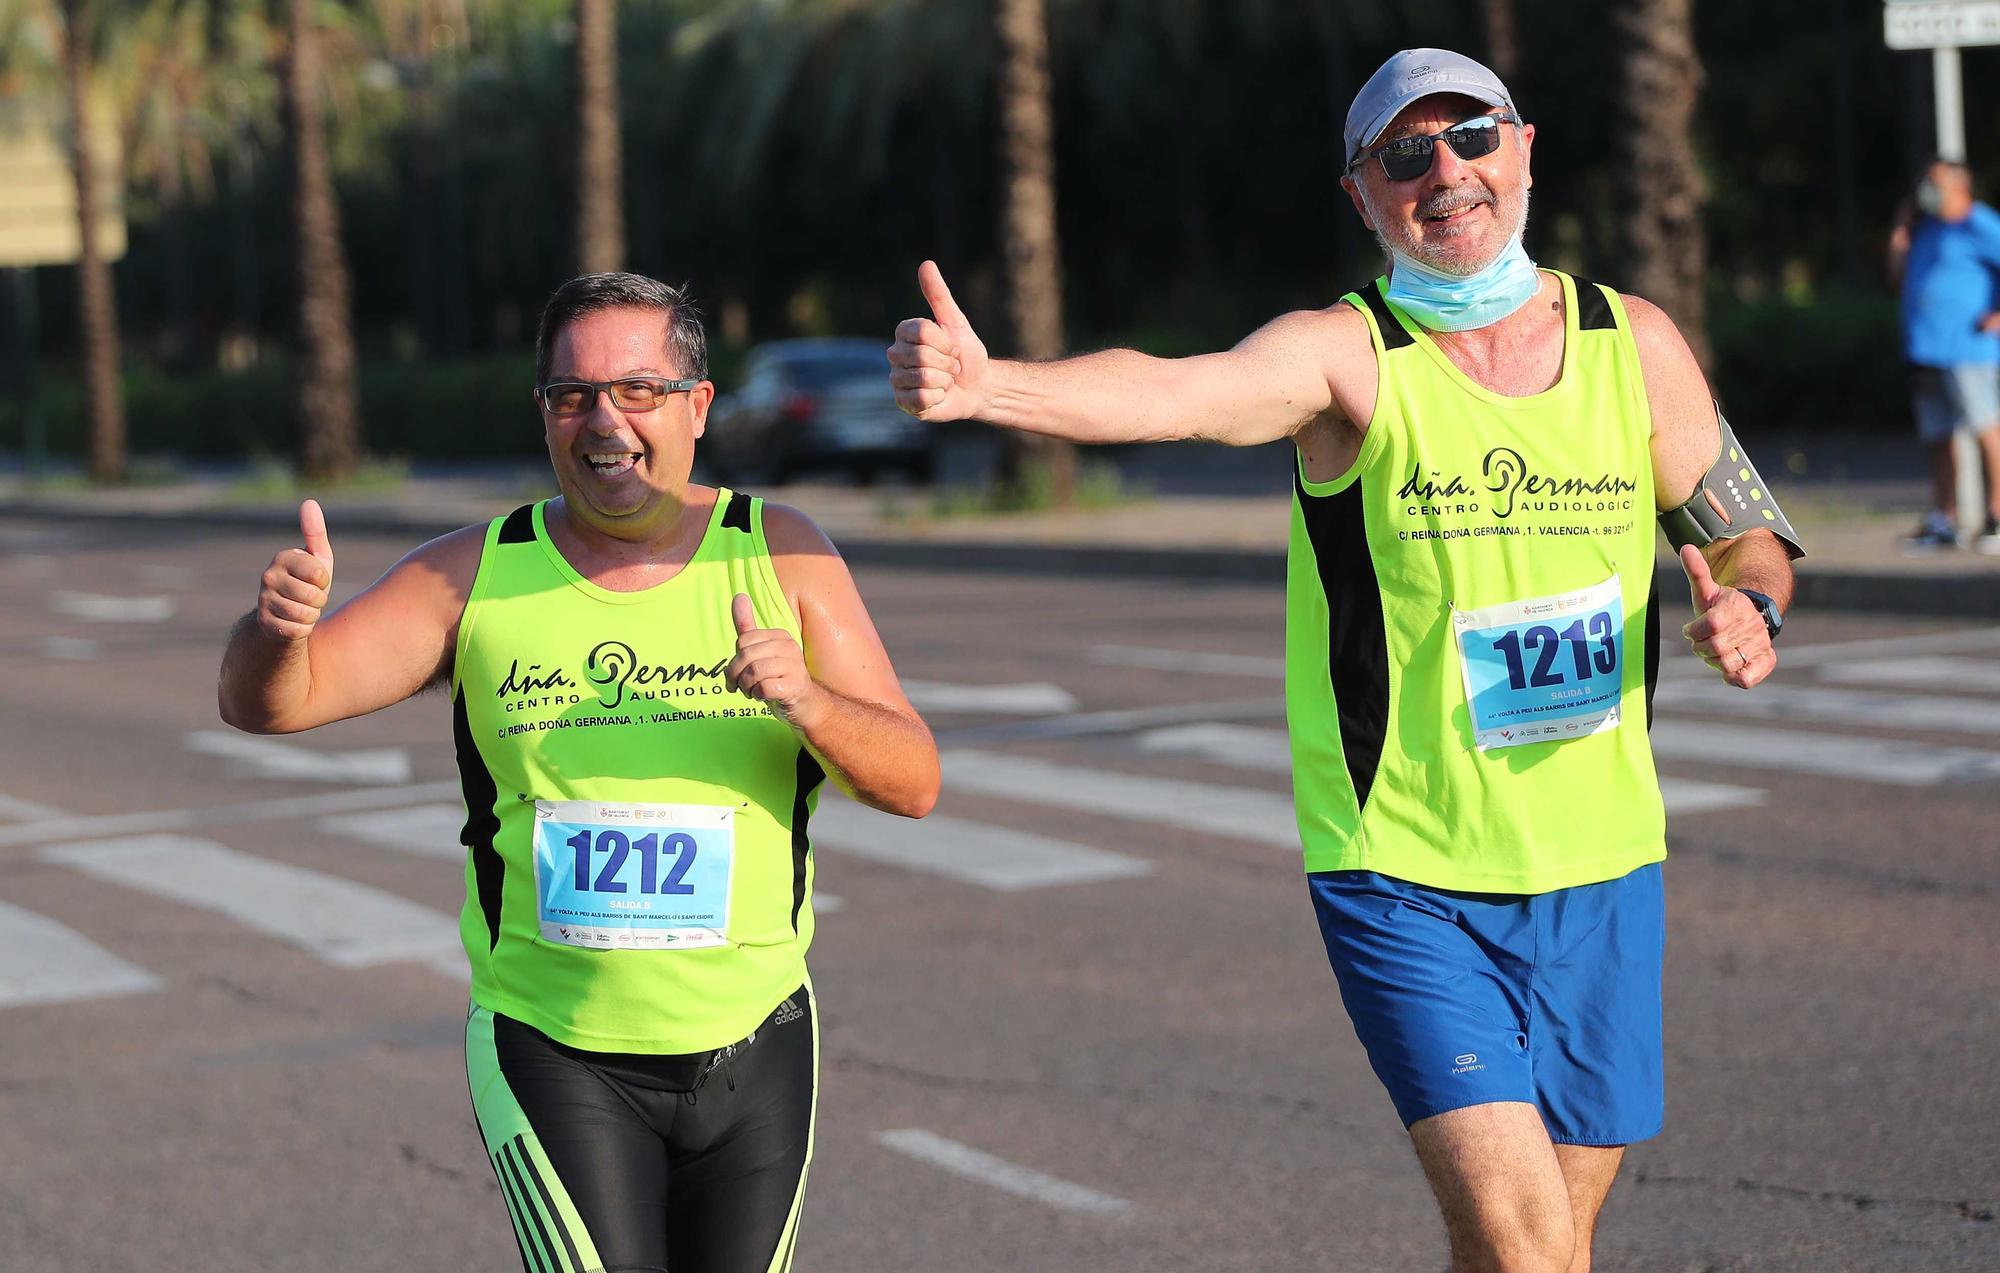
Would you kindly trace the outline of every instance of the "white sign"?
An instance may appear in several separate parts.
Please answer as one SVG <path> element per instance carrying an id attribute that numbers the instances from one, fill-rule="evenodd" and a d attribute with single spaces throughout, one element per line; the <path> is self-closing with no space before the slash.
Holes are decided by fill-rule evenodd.
<path id="1" fill-rule="evenodd" d="M 1892 49 L 1949 48 L 2000 44 L 2000 0 L 1887 0 L 1884 17 L 1886 45 Z"/>

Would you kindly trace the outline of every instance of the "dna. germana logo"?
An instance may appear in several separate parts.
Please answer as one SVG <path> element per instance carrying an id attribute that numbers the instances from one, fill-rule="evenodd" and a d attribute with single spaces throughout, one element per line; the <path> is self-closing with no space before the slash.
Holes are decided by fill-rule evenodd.
<path id="1" fill-rule="evenodd" d="M 1594 476 L 1557 476 L 1532 471 L 1521 453 L 1509 447 L 1494 447 L 1482 459 L 1479 486 L 1459 474 L 1447 475 L 1438 470 L 1426 471 L 1421 462 L 1414 464 L 1410 476 L 1397 493 L 1399 499 L 1420 501 L 1405 511 L 1418 515 L 1479 512 L 1477 497 L 1483 489 L 1493 513 L 1503 521 L 1519 510 L 1542 512 L 1603 512 L 1631 510 L 1638 483 L 1634 479 L 1604 472 Z"/>
<path id="2" fill-rule="evenodd" d="M 602 705 L 607 709 L 621 706 L 629 692 L 634 699 L 676 697 L 692 693 L 721 693 L 723 688 L 718 684 L 696 687 L 699 681 L 719 682 L 731 660 L 727 657 L 707 666 L 686 662 L 675 665 L 641 663 L 632 646 L 621 641 L 606 640 L 592 648 L 585 659 L 584 676 L 596 690 Z"/>

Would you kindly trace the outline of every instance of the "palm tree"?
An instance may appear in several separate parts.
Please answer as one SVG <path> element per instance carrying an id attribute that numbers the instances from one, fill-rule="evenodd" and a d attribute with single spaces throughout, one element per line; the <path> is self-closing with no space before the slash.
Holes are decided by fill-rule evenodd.
<path id="1" fill-rule="evenodd" d="M 83 0 L 62 0 L 62 62 L 70 113 L 72 162 L 79 227 L 79 325 L 84 357 L 84 376 L 90 426 L 92 478 L 100 482 L 122 481 L 127 465 L 127 438 L 120 377 L 120 349 L 115 291 L 110 267 L 99 240 L 101 203 L 106 193 L 99 188 L 100 171 L 91 115 L 91 68 L 97 13 Z"/>
<path id="2" fill-rule="evenodd" d="M 999 88 L 1002 140 L 1004 253 L 1010 281 L 1010 311 L 1016 356 L 1042 360 L 1059 357 L 1064 349 L 1060 245 L 1056 217 L 1054 126 L 1050 81 L 1048 23 L 1043 0 L 996 0 L 995 17 L 1002 53 Z M 1065 507 L 1074 502 L 1076 459 L 1074 446 L 1056 439 L 1035 439 L 1024 444 L 1011 435 L 1003 450 L 1001 483 L 1019 489 L 1024 449 L 1045 470 L 1055 504 Z"/>
<path id="3" fill-rule="evenodd" d="M 361 449 L 348 274 L 341 243 L 340 221 L 323 124 L 313 0 L 290 0 L 287 46 L 283 72 L 286 121 L 291 159 L 291 211 L 298 267 L 300 367 L 296 380 L 302 437 L 302 472 L 311 479 L 336 480 L 350 476 L 358 465 Z"/>
<path id="4" fill-rule="evenodd" d="M 1704 71 L 1693 41 L 1690 0 L 1627 0 L 1615 11 L 1614 24 L 1626 49 L 1621 109 L 1628 122 L 1623 167 L 1627 205 L 1621 235 L 1628 287 L 1658 304 L 1676 321 L 1704 368 L 1712 361 L 1705 330 L 1706 243 L 1702 218 L 1705 190 L 1693 144 L 1696 102 Z"/>
<path id="5" fill-rule="evenodd" d="M 616 0 L 576 0 L 575 59 L 577 103 L 577 262 L 582 273 L 622 270 L 626 248 L 622 210 L 622 170 L 616 52 Z"/>

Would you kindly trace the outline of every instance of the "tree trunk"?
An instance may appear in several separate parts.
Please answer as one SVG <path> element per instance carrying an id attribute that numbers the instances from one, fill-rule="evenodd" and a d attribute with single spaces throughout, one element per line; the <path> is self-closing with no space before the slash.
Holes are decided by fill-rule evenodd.
<path id="1" fill-rule="evenodd" d="M 90 429 L 92 478 L 102 483 L 124 480 L 127 462 L 127 438 L 122 395 L 118 322 L 113 278 L 98 241 L 100 192 L 89 112 L 89 64 L 92 15 L 85 0 L 64 0 L 64 62 L 71 115 L 71 155 L 80 231 L 80 251 L 78 260 L 79 318 Z"/>
<path id="2" fill-rule="evenodd" d="M 1627 208 L 1622 227 L 1622 251 L 1629 289 L 1659 305 L 1678 325 L 1704 369 L 1712 361 L 1705 331 L 1706 246 L 1702 216 L 1705 191 L 1693 143 L 1697 97 L 1703 76 L 1691 29 L 1691 0 L 1628 0 L 1616 11 L 1615 25 L 1625 47 L 1623 112 L 1628 123 L 1623 164 Z"/>
<path id="3" fill-rule="evenodd" d="M 1045 0 L 997 0 L 996 17 L 1002 51 L 1000 94 L 1004 204 L 1003 232 L 1016 356 L 1031 359 L 1056 359 L 1064 350 L 1060 257 L 1056 210 L 1053 110 Z M 1003 450 L 1001 483 L 1019 490 L 1024 457 L 1043 465 L 1057 506 L 1073 504 L 1076 462 L 1074 446 L 1058 439 L 1037 439 L 1023 446 L 1020 435 L 1011 435 Z"/>
<path id="4" fill-rule="evenodd" d="M 577 0 L 575 59 L 578 109 L 577 186 L 577 262 L 583 274 L 624 269 L 625 241 L 622 212 L 622 174 L 616 53 L 616 0 Z"/>
<path id="5" fill-rule="evenodd" d="M 337 480 L 353 475 L 361 452 L 348 274 L 341 243 L 340 219 L 323 128 L 313 11 L 315 0 L 290 0 L 289 35 L 283 85 L 290 136 L 292 216 L 298 273 L 298 404 L 302 438 L 302 473 L 312 480 Z"/>
<path id="6" fill-rule="evenodd" d="M 1519 69 L 1514 0 L 1479 0 L 1486 35 L 1487 65 L 1512 89 L 1511 81 Z"/>

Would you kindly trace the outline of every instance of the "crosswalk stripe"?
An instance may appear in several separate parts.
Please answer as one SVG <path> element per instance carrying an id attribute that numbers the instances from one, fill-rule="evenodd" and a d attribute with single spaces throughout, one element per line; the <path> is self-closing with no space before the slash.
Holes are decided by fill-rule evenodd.
<path id="1" fill-rule="evenodd" d="M 987 685 L 975 685 L 903 680 L 901 686 L 912 705 L 921 711 L 943 713 L 951 712 L 1008 715 L 1040 715 L 1069 713 L 1077 708 L 1077 699 L 1060 686 L 1045 682 Z"/>
<path id="2" fill-rule="evenodd" d="M 1101 665 L 1134 667 L 1146 669 L 1273 679 L 1283 678 L 1285 661 L 1280 657 L 1238 655 L 1118 645 L 1098 645 L 1090 648 L 1087 655 L 1090 662 Z"/>
<path id="3" fill-rule="evenodd" d="M 120 886 L 221 915 L 338 966 L 354 968 L 402 960 L 432 961 L 459 948 L 457 920 L 396 895 L 351 881 L 237 851 L 213 842 L 178 835 L 160 834 L 46 846 L 39 853 L 44 860 Z"/>
<path id="4" fill-rule="evenodd" d="M 1902 786 L 1933 786 L 1951 782 L 1989 781 L 2000 776 L 2000 752 L 1872 738 L 1806 733 L 1720 723 L 1658 720 L 1651 734 L 1655 756 L 1727 766 L 1829 776 Z"/>
<path id="5" fill-rule="evenodd" d="M 824 800 L 810 822 L 814 845 L 869 860 L 943 876 L 998 891 L 1013 891 L 1135 877 L 1150 873 L 1153 864 L 1143 859 L 997 826 L 935 814 L 918 823 L 841 800 Z"/>
<path id="6" fill-rule="evenodd" d="M 0 816 L 20 821 L 46 820 L 64 817 L 65 811 L 54 807 L 15 797 L 0 795 Z"/>
<path id="7" fill-rule="evenodd" d="M 1279 730 L 1214 723 L 1148 731 L 1137 736 L 1138 745 L 1146 751 L 1191 754 L 1218 763 L 1273 772 L 1290 772 L 1291 760 L 1287 735 Z M 1763 804 L 1765 793 L 1760 789 L 1661 776 L 1659 784 L 1669 816 L 1681 816 Z"/>
<path id="8" fill-rule="evenodd" d="M 876 1133 L 876 1141 L 902 1154 L 988 1186 L 1062 1210 L 1115 1217 L 1129 1212 L 1133 1206 L 1129 1201 L 1027 1168 L 922 1129 L 898 1129 Z"/>
<path id="9" fill-rule="evenodd" d="M 115 956 L 59 922 L 0 901 L 0 1008 L 88 999 L 149 992 L 162 987 L 162 979 Z"/>
<path id="10" fill-rule="evenodd" d="M 1817 671 L 1821 680 L 1845 684 L 1868 684 L 1920 689 L 1933 689 L 1958 693 L 1973 692 L 2000 693 L 2000 660 L 1979 659 L 1939 655 L 1926 657 L 1871 659 L 1842 664 L 1823 664 Z M 1986 712 L 1993 713 L 1994 704 L 1981 705 Z"/>
<path id="11" fill-rule="evenodd" d="M 54 819 L 0 827 L 0 847 L 123 834 L 200 828 L 217 824 L 289 820 L 362 809 L 411 805 L 459 794 L 460 782 L 451 781 L 365 789 L 309 796 L 287 797 L 206 808 L 190 808 L 103 815 L 67 815 Z"/>
<path id="12" fill-rule="evenodd" d="M 1290 795 L 1240 787 L 1136 775 L 989 752 L 948 751 L 943 754 L 944 784 L 948 792 L 976 793 L 1034 804 L 1194 829 L 1295 850 L 1299 843 Z"/>
<path id="13" fill-rule="evenodd" d="M 1974 734 L 2000 734 L 2000 704 L 1973 699 L 1808 686 L 1762 685 L 1749 694 L 1714 678 L 1662 684 L 1655 703 L 1661 711 L 1672 713 L 1692 712 L 1780 721 L 1831 722 L 1853 727 L 1956 732 Z M 1988 665 L 2000 673 L 2000 663 Z"/>
<path id="14" fill-rule="evenodd" d="M 341 814 L 320 819 L 319 829 L 394 851 L 463 864 L 467 851 L 459 838 L 467 816 L 462 803 L 438 803 L 394 809 Z"/>

